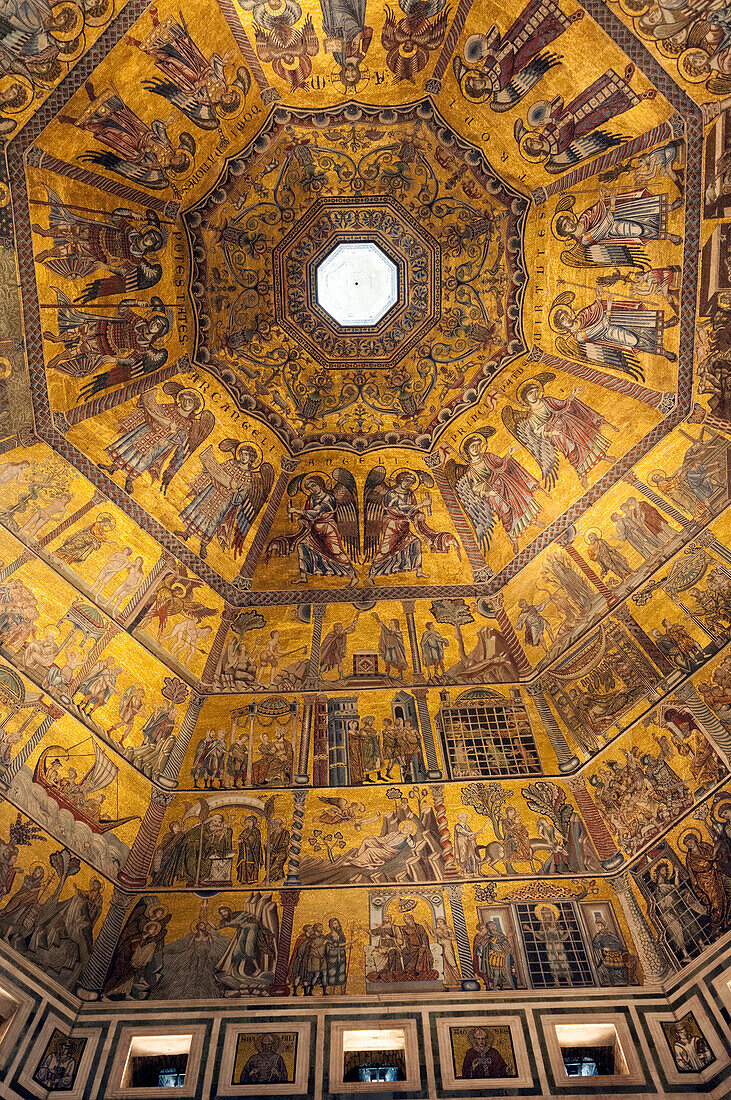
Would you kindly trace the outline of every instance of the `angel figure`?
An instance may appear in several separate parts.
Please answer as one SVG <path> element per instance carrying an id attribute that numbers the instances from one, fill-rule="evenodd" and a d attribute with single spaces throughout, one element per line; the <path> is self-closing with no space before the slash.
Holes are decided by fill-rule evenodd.
<path id="1" fill-rule="evenodd" d="M 59 113 L 58 118 L 60 122 L 73 125 L 92 134 L 96 140 L 108 147 L 113 152 L 87 152 L 78 159 L 104 168 L 152 190 L 163 190 L 170 186 L 170 175 L 181 175 L 191 168 L 196 147 L 193 137 L 187 132 L 181 132 L 176 148 L 168 135 L 166 122 L 156 118 L 149 125 L 141 120 L 123 100 L 114 85 L 107 86 L 97 97 L 91 82 L 87 80 L 85 87 L 90 103 L 78 119 Z"/>
<path id="2" fill-rule="evenodd" d="M 429 60 L 430 52 L 441 46 L 448 28 L 450 9 L 444 7 L 444 0 L 400 0 L 400 5 L 407 14 L 397 21 L 394 14 L 388 6 L 381 36 L 382 47 L 387 51 L 386 63 L 395 77 L 395 82 L 406 80 L 413 83 L 416 75 L 424 69 Z"/>
<path id="3" fill-rule="evenodd" d="M 251 82 L 250 74 L 245 67 L 239 67 L 234 80 L 229 84 L 225 72 L 225 58 L 214 52 L 208 60 L 191 37 L 183 16 L 179 15 L 179 21 L 169 17 L 160 22 L 157 7 L 153 5 L 149 9 L 154 28 L 142 41 L 127 34 L 125 42 L 136 47 L 153 59 L 157 68 L 161 70 L 166 79 L 155 78 L 141 82 L 143 87 L 173 104 L 199 129 L 212 130 L 220 127 L 220 116 L 230 116 L 238 110 L 247 95 Z"/>
<path id="4" fill-rule="evenodd" d="M 575 195 L 563 195 L 558 202 L 552 228 L 557 239 L 571 241 L 571 247 L 561 253 L 561 260 L 565 265 L 576 268 L 623 266 L 646 268 L 650 264 L 641 245 L 651 241 L 667 240 L 676 245 L 681 243 L 682 237 L 668 231 L 668 214 L 683 206 L 680 198 L 669 204 L 667 194 L 654 195 L 644 189 L 612 195 L 600 187 L 598 201 L 579 214 L 574 211 Z"/>
<path id="5" fill-rule="evenodd" d="M 206 409 L 203 397 L 196 391 L 173 381 L 167 381 L 162 388 L 162 392 L 171 396 L 173 401 L 160 406 L 156 399 L 156 391 L 147 391 L 141 395 L 133 412 L 122 420 L 119 426 L 123 434 L 106 448 L 111 463 L 99 467 L 112 476 L 120 470 L 126 473 L 125 491 L 132 494 L 134 482 L 143 472 L 149 472 L 153 481 L 160 480 L 162 492 L 165 493 L 172 479 L 195 450 L 203 443 L 214 427 L 215 421 L 214 414 Z"/>
<path id="6" fill-rule="evenodd" d="M 431 552 L 446 553 L 453 547 L 461 560 L 459 543 L 453 534 L 444 531 L 438 532 L 428 526 L 425 516 L 431 512 L 430 497 L 418 500 L 415 491 L 418 485 L 429 489 L 435 487 L 434 479 L 425 471 L 415 472 L 409 469 L 398 469 L 389 479 L 385 467 L 380 465 L 371 469 L 367 477 L 364 489 L 364 557 L 370 562 L 368 577 L 372 582 L 378 576 L 400 573 L 414 572 L 419 579 L 427 576 L 422 567 L 422 550 L 424 541 Z"/>
<path id="7" fill-rule="evenodd" d="M 367 812 L 365 803 L 359 802 L 354 802 L 342 797 L 328 797 L 318 796 L 320 801 L 330 808 L 322 811 L 317 818 L 321 823 L 333 826 L 348 823 L 355 823 L 357 828 Z"/>
<path id="8" fill-rule="evenodd" d="M 193 498 L 180 514 L 185 529 L 177 534 L 185 540 L 196 535 L 200 541 L 200 556 L 205 559 L 208 547 L 216 535 L 223 549 L 231 549 L 235 558 L 241 554 L 246 536 L 271 491 L 274 480 L 274 469 L 270 463 L 262 461 L 261 453 L 254 444 L 228 438 L 219 443 L 219 451 L 233 456 L 221 464 L 215 459 L 213 447 L 209 445 L 199 456 L 203 471 L 192 483 L 188 496 Z"/>
<path id="9" fill-rule="evenodd" d="M 552 372 L 542 372 L 522 385 L 517 396 L 523 408 L 519 409 L 508 406 L 502 410 L 502 421 L 510 433 L 529 451 L 540 467 L 544 486 L 549 491 L 556 483 L 559 467 L 559 456 L 563 455 L 575 470 L 583 488 L 587 488 L 587 473 L 600 461 L 615 462 L 614 457 L 608 454 L 609 441 L 602 433 L 603 426 L 612 427 L 606 419 L 577 398 L 580 388 L 575 388 L 567 398 L 558 398 L 547 395 L 543 387 L 557 377 Z"/>
<path id="10" fill-rule="evenodd" d="M 519 118 L 514 124 L 514 135 L 524 160 L 535 163 L 545 162 L 545 170 L 552 174 L 560 173 L 627 140 L 626 136 L 610 133 L 598 127 L 635 106 L 645 99 L 655 98 L 655 89 L 639 94 L 628 85 L 635 66 L 629 64 L 622 78 L 611 68 L 566 105 L 560 94 L 550 102 L 544 100 L 535 102 L 528 111 L 527 119 L 530 131 Z"/>
<path id="11" fill-rule="evenodd" d="M 53 190 L 47 188 L 49 215 L 48 230 L 34 223 L 32 229 L 39 236 L 52 239 L 53 245 L 36 256 L 35 260 L 63 278 L 77 280 L 99 272 L 110 272 L 108 276 L 90 282 L 76 299 L 76 304 L 85 304 L 103 297 L 146 290 L 156 285 L 162 275 L 162 266 L 158 261 L 158 254 L 165 246 L 168 234 L 166 225 L 161 224 L 157 213 L 149 208 L 142 214 L 122 206 L 109 212 L 98 210 L 99 218 L 83 217 L 75 207 L 66 205 Z"/>
<path id="12" fill-rule="evenodd" d="M 372 40 L 373 29 L 366 24 L 366 0 L 320 0 L 325 38 L 324 43 L 325 52 L 331 52 L 337 65 L 338 80 L 347 91 L 355 90 L 364 75 L 361 68 Z"/>
<path id="13" fill-rule="evenodd" d="M 495 433 L 495 428 L 487 427 L 464 439 L 459 447 L 463 463 L 450 458 L 445 464 L 445 473 L 474 529 L 477 540 L 483 553 L 488 551 L 491 541 L 496 517 L 501 521 L 515 554 L 519 552 L 517 537 L 533 524 L 541 530 L 544 525 L 537 519 L 541 509 L 534 498 L 541 484 L 512 457 L 515 448 L 511 447 L 503 458 L 486 450 L 486 443 Z"/>
<path id="14" fill-rule="evenodd" d="M 173 617 L 181 616 L 193 619 L 198 626 L 204 618 L 215 615 L 215 608 L 204 605 L 198 599 L 198 590 L 203 586 L 203 582 L 195 578 L 189 578 L 181 574 L 177 574 L 164 582 L 156 589 L 153 600 L 147 607 L 139 623 L 140 628 L 150 629 L 157 619 L 157 640 L 161 640 Z"/>
<path id="15" fill-rule="evenodd" d="M 162 367 L 168 360 L 168 350 L 157 343 L 168 337 L 172 326 L 172 311 L 155 295 L 149 302 L 125 297 L 114 307 L 114 313 L 98 314 L 75 308 L 64 292 L 55 288 L 58 310 L 58 335 L 46 329 L 43 334 L 46 340 L 63 345 L 63 349 L 47 360 L 47 367 L 77 378 L 85 377 L 106 365 L 109 369 L 98 374 L 81 388 L 81 396 L 87 398 L 102 389 L 152 373 Z"/>
<path id="16" fill-rule="evenodd" d="M 287 556 L 297 550 L 300 577 L 296 583 L 307 583 L 308 576 L 345 576 L 350 578 L 349 585 L 356 585 L 358 578 L 352 559 L 358 560 L 360 553 L 360 539 L 357 488 L 352 473 L 342 468 L 336 468 L 331 475 L 312 473 L 298 475 L 290 481 L 287 490 L 290 501 L 288 512 L 290 518 L 300 517 L 300 528 L 296 534 L 279 536 L 270 540 L 265 551 L 265 562 L 273 556 Z M 304 509 L 294 508 L 291 502 L 301 492 L 308 494 Z"/>
<path id="17" fill-rule="evenodd" d="M 597 286 L 595 302 L 577 311 L 572 308 L 575 296 L 573 291 L 564 291 L 555 298 L 550 308 L 549 325 L 557 335 L 556 348 L 560 355 L 584 363 L 600 364 L 610 369 L 618 370 L 638 380 L 644 380 L 644 374 L 636 353 L 658 354 L 671 362 L 676 361 L 677 355 L 664 347 L 663 336 L 665 330 L 678 324 L 677 315 L 666 321 L 663 310 L 652 309 L 633 299 L 614 300 L 604 287 Z M 605 289 L 605 298 L 600 296 Z"/>
<path id="18" fill-rule="evenodd" d="M 504 112 L 517 105 L 543 78 L 548 71 L 560 63 L 560 56 L 545 49 L 573 23 L 582 18 L 584 12 L 580 10 L 570 17 L 565 15 L 553 0 L 531 0 L 503 37 L 494 23 L 487 33 L 471 34 L 466 41 L 463 52 L 464 62 L 459 56 L 453 59 L 453 69 L 464 97 L 477 103 L 489 99 L 490 108 L 496 112 Z"/>
<path id="19" fill-rule="evenodd" d="M 320 45 L 310 14 L 308 14 L 301 29 L 297 29 L 287 21 L 277 21 L 272 30 L 264 30 L 259 24 L 255 25 L 256 52 L 261 61 L 270 63 L 277 76 L 288 83 L 293 90 L 297 90 L 307 82 L 312 71 L 312 58 L 318 54 Z"/>

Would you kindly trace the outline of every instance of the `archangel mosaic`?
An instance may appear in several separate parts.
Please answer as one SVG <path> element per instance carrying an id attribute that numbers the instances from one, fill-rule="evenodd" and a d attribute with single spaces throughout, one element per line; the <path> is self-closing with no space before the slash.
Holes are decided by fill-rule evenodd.
<path id="1" fill-rule="evenodd" d="M 526 1064 L 506 1023 L 479 1030 L 486 994 L 565 993 L 566 1003 L 660 987 L 731 934 L 731 91 L 731 15 L 722 1 L 671 0 L 397 0 L 48 0 L 0 0 L 0 690 L 0 941 L 3 952 L 83 1004 L 249 1001 L 285 997 L 292 1018 L 315 1005 L 459 995 L 475 1012 L 438 1041 L 451 1054 L 452 1097 L 467 1078 L 523 1079 Z M 303 1036 L 282 1023 L 278 1032 L 240 1037 L 233 1085 L 299 1083 Z M 35 1076 L 12 1096 L 74 1095 L 87 1039 L 48 1027 Z M 677 1076 L 727 1062 L 686 1009 L 657 1033 Z"/>

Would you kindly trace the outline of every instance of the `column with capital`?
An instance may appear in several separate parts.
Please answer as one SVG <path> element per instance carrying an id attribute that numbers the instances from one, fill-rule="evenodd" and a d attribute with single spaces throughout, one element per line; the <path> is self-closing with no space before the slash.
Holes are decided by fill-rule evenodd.
<path id="1" fill-rule="evenodd" d="M 307 791 L 301 788 L 294 791 L 294 802 L 289 845 L 287 870 L 284 885 L 287 887 L 300 885 L 300 858 Z"/>
<path id="2" fill-rule="evenodd" d="M 76 994 L 82 1001 L 96 1001 L 103 992 L 105 980 L 129 909 L 136 895 L 115 885 L 106 915 L 94 939 L 92 950 L 77 983 Z"/>
<path id="3" fill-rule="evenodd" d="M 498 625 L 499 630 L 521 675 L 527 676 L 531 673 L 532 669 L 513 626 L 505 610 L 502 593 L 499 592 L 492 596 L 485 598 L 484 603 L 488 605 Z"/>
<path id="4" fill-rule="evenodd" d="M 117 615 L 120 621 L 126 628 L 131 629 L 138 624 L 137 620 L 142 617 L 142 612 L 156 590 L 173 570 L 176 561 L 167 551 L 163 551 L 160 557 L 153 567 L 136 592 L 131 598 L 124 609 L 120 610 Z"/>
<path id="5" fill-rule="evenodd" d="M 18 558 L 0 570 L 0 582 L 4 581 L 13 573 L 27 563 L 34 560 L 35 556 L 32 551 L 27 549 L 22 552 Z"/>
<path id="6" fill-rule="evenodd" d="M 458 869 L 455 863 L 453 845 L 446 814 L 444 799 L 445 789 L 443 783 L 435 783 L 431 790 L 437 824 L 439 829 L 440 839 L 445 875 L 446 879 L 455 879 L 459 877 Z"/>
<path id="7" fill-rule="evenodd" d="M 675 689 L 674 693 L 685 705 L 693 716 L 700 723 L 729 768 L 731 768 L 731 734 L 721 722 L 713 711 L 701 697 L 692 681 L 688 680 L 683 684 Z"/>
<path id="8" fill-rule="evenodd" d="M 251 581 L 255 570 L 268 538 L 276 516 L 287 485 L 299 464 L 299 460 L 282 457 L 281 462 L 281 470 L 265 508 L 258 523 L 254 537 L 240 570 L 239 577 L 245 581 Z"/>
<path id="9" fill-rule="evenodd" d="M 453 926 L 457 941 L 458 952 L 462 977 L 461 985 L 462 991 L 475 992 L 480 991 L 480 985 L 475 976 L 473 958 L 463 910 L 462 897 L 463 886 L 459 884 L 450 884 L 447 889 L 449 895 Z"/>
<path id="10" fill-rule="evenodd" d="M 201 678 L 201 685 L 205 687 L 211 686 L 219 672 L 221 656 L 231 623 L 236 617 L 239 609 L 232 605 L 225 603 L 218 627 L 209 652 Z"/>
<path id="11" fill-rule="evenodd" d="M 108 624 L 105 630 L 92 647 L 81 666 L 77 669 L 73 678 L 68 685 L 67 692 L 69 698 L 73 700 L 74 695 L 100 657 L 107 646 L 120 631 L 120 627 L 114 622 Z"/>
<path id="12" fill-rule="evenodd" d="M 731 550 L 715 536 L 711 530 L 707 528 L 695 536 L 696 541 L 700 546 L 711 550 L 729 565 L 731 565 Z M 725 571 L 729 576 L 729 570 Z"/>
<path id="13" fill-rule="evenodd" d="M 416 700 L 420 728 L 425 750 L 427 765 L 427 779 L 437 781 L 442 780 L 442 772 L 440 767 L 428 705 L 426 687 L 418 686 L 413 688 L 413 694 Z"/>
<path id="14" fill-rule="evenodd" d="M 415 600 L 401 600 L 406 620 L 407 628 L 413 672 L 413 680 L 414 684 L 425 684 L 425 679 L 422 667 L 415 621 Z"/>
<path id="15" fill-rule="evenodd" d="M 618 851 L 616 843 L 609 832 L 600 812 L 588 790 L 583 776 L 573 776 L 569 781 L 569 786 L 575 797 L 584 824 L 604 869 L 608 871 L 616 870 L 624 861 L 624 855 Z"/>
<path id="16" fill-rule="evenodd" d="M 205 701 L 205 696 L 195 694 L 191 698 L 176 738 L 175 743 L 164 769 L 157 778 L 159 784 L 168 789 L 172 789 L 178 785 L 178 776 L 187 752 L 200 712 Z"/>
<path id="17" fill-rule="evenodd" d="M 50 532 L 36 540 L 38 547 L 45 547 L 58 538 L 82 518 L 94 507 L 100 504 L 106 500 L 105 496 L 99 491 L 95 491 L 90 499 L 73 512 L 69 517 L 65 519 Z"/>
<path id="18" fill-rule="evenodd" d="M 646 632 L 633 616 L 626 605 L 622 603 L 614 608 L 613 617 L 619 621 L 628 633 L 642 648 L 661 672 L 663 677 L 667 676 L 676 671 L 675 667 L 667 657 L 657 646 L 654 641 Z"/>
<path id="19" fill-rule="evenodd" d="M 306 685 L 316 685 L 320 678 L 320 654 L 322 638 L 322 631 L 326 605 L 322 603 L 314 603 L 312 607 L 312 639 L 305 680 Z"/>
<path id="20" fill-rule="evenodd" d="M 38 727 L 30 736 L 26 742 L 9 763 L 0 773 L 0 790 L 8 790 L 11 786 L 16 775 L 35 749 L 41 742 L 55 720 L 63 717 L 63 711 L 49 703 L 44 704 L 47 714 Z"/>
<path id="21" fill-rule="evenodd" d="M 651 489 L 638 478 L 633 469 L 624 474 L 623 480 L 634 489 L 649 500 L 658 509 L 675 520 L 685 529 L 697 526 L 695 522 L 682 514 L 678 509 L 674 507 L 655 491 Z"/>
<path id="22" fill-rule="evenodd" d="M 564 550 L 584 575 L 603 597 L 609 606 L 616 604 L 618 599 L 617 595 L 613 593 L 578 551 L 574 545 L 574 541 L 577 535 L 575 525 L 570 525 L 556 541 Z"/>
<path id="23" fill-rule="evenodd" d="M 146 885 L 152 860 L 167 807 L 172 803 L 173 795 L 153 787 L 149 804 L 123 866 L 117 876 L 119 882 L 125 889 L 142 889 Z"/>
<path id="24" fill-rule="evenodd" d="M 305 693 L 303 697 L 303 704 L 300 733 L 297 774 L 295 776 L 295 785 L 300 786 L 307 786 L 310 782 L 308 770 L 309 764 L 309 756 L 314 716 L 314 710 L 317 696 L 313 693 Z"/>
<path id="25" fill-rule="evenodd" d="M 531 193 L 535 204 L 540 205 L 547 201 L 548 197 L 569 190 L 579 183 L 621 162 L 629 161 L 654 145 L 680 135 L 682 131 L 682 120 L 676 123 L 677 116 L 672 116 L 670 120 L 661 122 L 658 126 L 628 141 L 609 150 L 597 158 L 584 162 L 570 171 L 563 173 L 560 178 L 538 188 Z"/>
<path id="26" fill-rule="evenodd" d="M 284 889 L 279 892 L 282 905 L 282 913 L 277 944 L 277 958 L 274 977 L 272 984 L 269 988 L 269 995 L 273 997 L 285 997 L 290 995 L 290 991 L 287 981 L 295 909 L 300 897 L 300 891 L 296 889 Z"/>
<path id="27" fill-rule="evenodd" d="M 623 871 L 608 880 L 616 893 L 622 907 L 640 959 L 646 979 L 653 983 L 660 984 L 669 973 L 670 967 L 637 901 L 628 871 Z"/>
<path id="28" fill-rule="evenodd" d="M 453 488 L 450 484 L 438 454 L 433 454 L 425 457 L 426 464 L 431 471 L 472 570 L 475 583 L 484 583 L 495 574 L 487 564 L 476 540 L 472 527 L 460 506 Z"/>
<path id="29" fill-rule="evenodd" d="M 427 81 L 425 87 L 428 94 L 437 94 L 441 91 L 443 80 L 448 68 L 460 35 L 463 29 L 474 0 L 459 0 L 456 10 L 431 77 Z"/>
<path id="30" fill-rule="evenodd" d="M 572 751 L 559 726 L 544 692 L 541 680 L 525 685 L 526 689 L 534 702 L 544 725 L 548 737 L 557 757 L 559 771 L 565 774 L 575 771 L 580 765 L 579 759 Z"/>

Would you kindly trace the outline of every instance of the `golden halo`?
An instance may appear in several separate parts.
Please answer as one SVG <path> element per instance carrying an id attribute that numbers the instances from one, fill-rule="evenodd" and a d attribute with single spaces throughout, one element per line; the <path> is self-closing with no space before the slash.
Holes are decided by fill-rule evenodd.
<path id="1" fill-rule="evenodd" d="M 556 325 L 555 318 L 556 312 L 560 310 L 567 312 L 573 316 L 576 314 L 570 306 L 565 305 L 561 306 L 558 306 L 549 313 L 549 326 L 553 332 L 559 335 L 566 335 L 566 330 Z"/>
<path id="2" fill-rule="evenodd" d="M 84 26 L 85 19 L 82 9 L 70 0 L 64 0 L 52 7 L 53 24 L 62 23 L 60 28 L 53 27 L 50 32 L 57 42 L 72 42 L 79 36 Z"/>
<path id="3" fill-rule="evenodd" d="M 650 871 L 650 876 L 653 882 L 656 882 L 659 875 L 659 870 L 664 867 L 672 877 L 673 873 L 673 869 L 668 860 L 664 859 L 655 864 Z"/>
<path id="4" fill-rule="evenodd" d="M 263 460 L 263 454 L 260 447 L 256 444 L 250 441 L 244 441 L 236 447 L 235 456 L 237 458 L 240 451 L 243 448 L 254 451 L 255 457 L 252 463 L 252 466 L 259 466 Z"/>
<path id="5" fill-rule="evenodd" d="M 564 242 L 572 239 L 568 235 L 559 233 L 556 226 L 559 219 L 568 217 L 575 222 L 577 221 L 576 215 L 574 214 L 572 210 L 562 210 L 556 212 L 553 217 L 551 223 L 551 232 L 555 239 Z"/>
<path id="6" fill-rule="evenodd" d="M 663 56 L 672 59 L 676 59 L 682 54 L 683 50 L 682 44 L 676 44 L 673 38 L 668 38 L 655 41 L 659 52 Z"/>
<path id="7" fill-rule="evenodd" d="M 116 525 L 116 521 L 114 517 L 109 513 L 105 512 L 99 512 L 96 518 L 96 523 L 103 523 L 109 526 L 113 529 Z"/>
<path id="8" fill-rule="evenodd" d="M 191 396 L 196 400 L 197 406 L 196 413 L 200 412 L 204 408 L 205 402 L 201 395 L 195 390 L 191 388 L 183 388 L 176 393 L 175 398 L 175 404 L 179 407 L 182 399 L 186 396 Z"/>
<path id="9" fill-rule="evenodd" d="M 653 0 L 647 0 L 643 5 L 641 10 L 638 10 L 635 5 L 627 2 L 627 0 L 619 0 L 619 6 L 621 11 L 630 18 L 637 18 L 645 14 L 653 5 Z"/>
<path id="10" fill-rule="evenodd" d="M 27 77 L 17 74 L 7 74 L 0 77 L 0 94 L 5 94 L 12 88 L 18 88 L 24 93 L 19 99 L 17 103 L 11 104 L 4 104 L 2 108 L 3 113 L 9 115 L 23 112 L 33 100 L 35 92 L 32 82 Z"/>
<path id="11" fill-rule="evenodd" d="M 699 47 L 690 47 L 683 51 L 678 58 L 678 69 L 684 79 L 691 83 L 701 83 L 705 81 L 710 72 L 710 59 L 706 51 Z M 706 63 L 705 71 L 700 73 L 687 71 L 687 63 L 691 58 L 704 59 Z"/>
<path id="12" fill-rule="evenodd" d="M 409 467 L 398 467 L 392 474 L 389 479 L 390 484 L 394 486 L 398 483 L 399 478 L 405 474 L 411 475 L 416 483 L 418 482 L 418 478 L 415 472 Z"/>
<path id="13" fill-rule="evenodd" d="M 467 459 L 468 457 L 465 449 L 468 442 L 479 441 L 483 447 L 486 445 L 486 440 L 484 436 L 479 433 L 470 433 L 462 439 L 459 445 L 459 454 L 463 457 Z"/>
<path id="14" fill-rule="evenodd" d="M 95 4 L 95 10 L 85 12 L 85 19 L 86 25 L 91 27 L 102 26 L 109 22 L 114 13 L 114 0 L 94 0 Z"/>
<path id="15" fill-rule="evenodd" d="M 280 1047 L 281 1040 L 279 1035 L 271 1032 L 266 1032 L 256 1036 L 254 1040 L 254 1044 L 257 1051 L 260 1052 L 262 1048 L 263 1039 L 267 1037 L 273 1040 L 273 1045 L 272 1047 L 273 1051 L 278 1052 Z"/>
<path id="16" fill-rule="evenodd" d="M 526 151 L 524 145 L 526 139 L 532 136 L 534 136 L 532 131 L 528 131 L 521 136 L 519 143 L 519 148 L 520 154 L 527 162 L 535 164 L 542 163 L 548 158 L 548 152 L 537 154 L 531 154 Z"/>
<path id="17" fill-rule="evenodd" d="M 702 841 L 702 835 L 698 829 L 690 828 L 678 839 L 678 844 L 687 850 L 686 840 L 690 835 L 694 835 L 698 841 Z"/>
<path id="18" fill-rule="evenodd" d="M 731 798 L 726 798 L 718 801 L 713 808 L 712 815 L 717 818 L 719 811 L 726 808 L 731 809 Z"/>
<path id="19" fill-rule="evenodd" d="M 550 911 L 556 919 L 560 919 L 560 910 L 553 904 L 544 902 L 536 906 L 534 910 L 535 916 L 541 921 L 541 913 L 545 910 Z"/>
<path id="20" fill-rule="evenodd" d="M 31 864 L 29 871 L 30 874 L 32 874 L 36 868 L 40 868 L 45 872 L 45 865 L 38 861 Z"/>
<path id="21" fill-rule="evenodd" d="M 59 61 L 69 64 L 77 60 L 85 50 L 87 45 L 85 35 L 81 34 L 75 39 L 70 40 L 67 46 L 59 51 Z"/>

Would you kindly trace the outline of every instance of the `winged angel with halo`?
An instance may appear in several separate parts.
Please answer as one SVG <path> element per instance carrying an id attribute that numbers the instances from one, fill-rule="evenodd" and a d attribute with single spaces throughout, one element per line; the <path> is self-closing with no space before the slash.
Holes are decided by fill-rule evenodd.
<path id="1" fill-rule="evenodd" d="M 361 556 L 361 528 L 357 488 L 352 473 L 342 468 L 335 468 L 331 474 L 311 473 L 299 475 L 290 481 L 287 491 L 291 501 L 301 493 L 308 494 L 304 508 L 288 507 L 290 518 L 300 518 L 300 528 L 296 534 L 274 537 L 268 544 L 265 557 L 287 556 L 297 551 L 300 575 L 297 583 L 306 583 L 309 576 L 346 576 L 352 586 L 359 581 L 354 563 L 369 562 L 368 580 L 373 583 L 378 576 L 414 572 L 418 578 L 426 577 L 422 563 L 423 543 L 434 553 L 447 553 L 454 548 L 460 557 L 460 547 L 453 533 L 433 530 L 425 520 L 432 507 L 428 494 L 420 499 L 416 495 L 417 486 L 432 488 L 436 483 L 428 472 L 400 469 L 390 475 L 380 464 L 369 471 L 364 488 L 363 552 Z"/>
<path id="2" fill-rule="evenodd" d="M 99 468 L 113 476 L 119 470 L 126 474 L 125 491 L 131 494 L 136 478 L 148 471 L 153 481 L 160 480 L 162 492 L 166 492 L 171 480 L 197 448 L 205 441 L 215 425 L 215 414 L 205 408 L 204 399 L 198 391 L 169 380 L 162 387 L 162 392 L 172 397 L 173 401 L 160 405 L 156 399 L 156 391 L 145 391 L 138 400 L 135 409 L 121 421 L 119 427 L 123 434 L 105 449 L 110 460 L 108 464 L 100 464 Z"/>
<path id="3" fill-rule="evenodd" d="M 608 453 L 609 441 L 603 433 L 605 427 L 618 431 L 605 418 L 577 398 L 581 388 L 576 388 L 565 398 L 552 397 L 545 393 L 545 385 L 555 380 L 554 373 L 544 372 L 535 376 L 520 387 L 517 396 L 522 408 L 517 409 L 509 405 L 502 410 L 502 421 L 510 433 L 528 450 L 540 467 L 544 486 L 548 491 L 554 487 L 558 478 L 560 455 L 564 457 L 574 469 L 583 488 L 587 488 L 587 473 L 600 461 L 612 463 L 616 459 Z"/>
<path id="4" fill-rule="evenodd" d="M 331 475 L 320 473 L 297 474 L 288 484 L 287 491 L 289 498 L 288 513 L 291 520 L 299 517 L 300 527 L 296 534 L 275 537 L 268 543 L 265 553 L 265 562 L 273 556 L 288 556 L 296 551 L 299 565 L 299 577 L 296 583 L 307 583 L 309 576 L 343 576 L 349 578 L 349 585 L 357 584 L 358 576 L 352 559 L 360 557 L 360 533 L 357 488 L 353 475 L 343 468 L 335 468 Z M 306 494 L 305 508 L 294 508 L 291 501 L 302 493 Z"/>
<path id="5" fill-rule="evenodd" d="M 271 491 L 274 481 L 274 469 L 270 463 L 263 461 L 260 450 L 252 443 L 228 438 L 219 443 L 220 452 L 232 456 L 221 464 L 215 458 L 212 447 L 208 446 L 200 455 L 202 472 L 191 485 L 188 495 L 191 499 L 181 514 L 185 529 L 179 535 L 186 539 L 197 535 L 200 541 L 200 556 L 205 559 L 208 547 L 216 535 L 223 549 L 231 549 L 235 558 L 242 553 L 246 536 Z"/>
<path id="6" fill-rule="evenodd" d="M 491 543 L 496 516 L 500 521 L 510 541 L 514 553 L 518 553 L 518 536 L 532 525 L 542 529 L 544 525 L 538 518 L 541 509 L 534 498 L 541 485 L 513 456 L 515 445 L 502 457 L 489 451 L 485 444 L 496 433 L 494 428 L 486 427 L 465 438 L 460 445 L 460 462 L 450 457 L 445 463 L 445 473 L 474 529 L 481 550 L 486 553 Z"/>
<path id="7" fill-rule="evenodd" d="M 574 291 L 563 291 L 553 300 L 549 314 L 550 328 L 557 334 L 556 348 L 560 355 L 578 362 L 596 364 L 619 371 L 637 380 L 644 380 L 644 372 L 638 358 L 637 352 L 662 356 L 672 363 L 677 355 L 664 347 L 663 336 L 665 329 L 677 324 L 677 316 L 667 321 L 662 310 L 652 309 L 633 299 L 615 300 L 607 293 L 601 298 L 601 288 L 597 287 L 595 301 L 578 311 L 573 308 L 575 297 Z"/>

